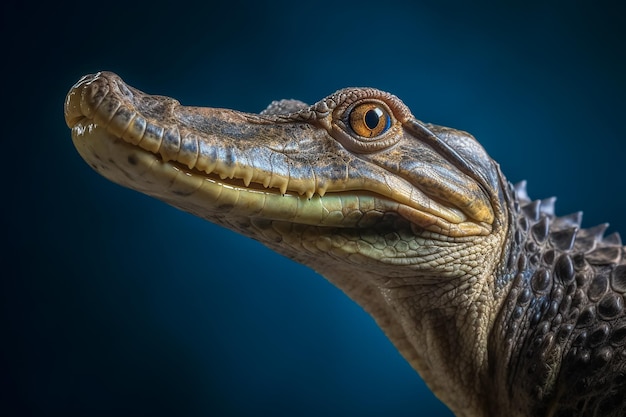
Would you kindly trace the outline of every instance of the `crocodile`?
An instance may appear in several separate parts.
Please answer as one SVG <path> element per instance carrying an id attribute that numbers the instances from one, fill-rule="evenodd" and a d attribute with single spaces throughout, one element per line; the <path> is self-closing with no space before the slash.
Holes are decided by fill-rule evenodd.
<path id="1" fill-rule="evenodd" d="M 556 217 L 553 198 L 530 199 L 524 182 L 511 184 L 479 143 L 467 132 L 421 122 L 397 96 L 372 88 L 344 88 L 310 106 L 299 100 L 276 100 L 258 115 L 226 109 L 184 106 L 172 98 L 142 93 L 108 71 L 82 77 L 70 90 L 65 101 L 65 119 L 77 151 L 90 166 L 106 178 L 253 239 L 321 274 L 369 313 L 408 362 L 456 416 L 626 416 L 626 249 L 617 233 L 606 234 L 607 224 L 581 229 L 582 212 Z"/>

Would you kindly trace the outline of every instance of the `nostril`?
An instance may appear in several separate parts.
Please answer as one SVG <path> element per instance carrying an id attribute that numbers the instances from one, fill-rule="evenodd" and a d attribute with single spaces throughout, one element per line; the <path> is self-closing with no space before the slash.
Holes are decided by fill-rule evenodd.
<path id="1" fill-rule="evenodd" d="M 81 120 L 86 116 L 81 108 L 82 95 L 85 88 L 101 77 L 102 73 L 98 72 L 99 73 L 85 75 L 80 78 L 71 88 L 66 97 L 64 105 L 64 114 L 66 123 L 71 129 Z"/>

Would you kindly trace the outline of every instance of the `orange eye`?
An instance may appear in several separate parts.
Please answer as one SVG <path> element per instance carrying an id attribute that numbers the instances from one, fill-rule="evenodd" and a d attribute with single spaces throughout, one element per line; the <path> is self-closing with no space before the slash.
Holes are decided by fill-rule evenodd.
<path id="1" fill-rule="evenodd" d="M 364 103 L 356 106 L 351 110 L 348 118 L 351 129 L 359 136 L 369 138 L 376 137 L 387 131 L 391 125 L 391 118 L 387 111 L 379 104 L 373 103 Z"/>

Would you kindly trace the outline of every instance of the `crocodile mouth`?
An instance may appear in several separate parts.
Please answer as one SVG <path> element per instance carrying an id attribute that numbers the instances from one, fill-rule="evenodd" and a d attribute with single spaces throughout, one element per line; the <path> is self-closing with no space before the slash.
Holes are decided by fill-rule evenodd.
<path id="1" fill-rule="evenodd" d="M 405 180 L 398 178 L 397 185 L 381 188 L 343 183 L 339 188 L 330 183 L 321 185 L 313 180 L 289 178 L 239 163 L 228 162 L 229 157 L 213 158 L 210 163 L 202 160 L 204 154 L 208 153 L 197 139 L 187 152 L 180 152 L 186 145 L 184 131 L 188 127 L 177 122 L 158 124 L 180 104 L 174 99 L 157 96 L 160 100 L 147 110 L 137 111 L 128 104 L 124 96 L 145 95 L 125 84 L 114 74 L 101 73 L 84 77 L 69 91 L 65 104 L 65 119 L 72 132 L 72 138 L 77 151 L 92 168 L 115 183 L 155 197 L 181 209 L 207 219 L 231 216 L 256 217 L 324 227 L 369 227 L 377 223 L 386 213 L 395 213 L 424 229 L 451 236 L 486 235 L 491 231 L 491 223 L 472 220 L 461 210 L 438 202 L 413 190 L 407 193 L 399 193 L 398 189 L 404 190 L 412 188 Z M 181 137 L 177 149 L 168 149 L 167 133 Z M 257 116 L 228 111 L 243 121 Z M 405 194 L 411 195 L 411 199 L 404 198 Z"/>

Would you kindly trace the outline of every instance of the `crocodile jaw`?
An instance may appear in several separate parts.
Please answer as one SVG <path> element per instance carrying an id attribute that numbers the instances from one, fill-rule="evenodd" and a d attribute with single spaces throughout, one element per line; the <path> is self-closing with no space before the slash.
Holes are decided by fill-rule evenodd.
<path id="1" fill-rule="evenodd" d="M 164 161 L 159 156 L 132 145 L 113 135 L 96 123 L 77 122 L 72 129 L 72 139 L 79 154 L 98 172 L 109 180 L 149 195 L 203 218 L 213 220 L 217 217 L 252 217 L 318 226 L 339 227 L 365 227 L 377 221 L 384 211 L 391 209 L 380 204 L 381 200 L 371 195 L 363 195 L 356 198 L 347 194 L 328 193 L 323 197 L 318 194 L 308 198 L 293 192 L 281 193 L 274 189 L 245 186 L 242 182 L 224 180 L 218 176 L 192 170 L 173 161 Z"/>
<path id="2" fill-rule="evenodd" d="M 72 89 L 66 98 L 65 113 L 67 124 L 71 127 L 74 144 L 81 155 L 92 167 L 114 182 L 158 198 L 186 211 L 211 220 L 224 216 L 253 217 L 326 227 L 371 227 L 386 213 L 397 213 L 422 228 L 454 236 L 487 235 L 491 230 L 492 215 L 486 210 L 479 211 L 482 222 L 471 219 L 459 209 L 437 202 L 405 180 L 375 166 L 364 187 L 363 178 L 337 177 L 335 171 L 315 172 L 316 167 L 294 165 L 284 149 L 279 152 L 273 149 L 289 146 L 290 135 L 267 140 L 257 147 L 252 140 L 278 134 L 267 126 L 281 125 L 296 131 L 298 126 L 309 130 L 312 137 L 329 138 L 323 128 L 312 123 L 287 123 L 279 117 L 269 118 L 222 109 L 188 108 L 167 97 L 147 95 L 126 85 L 113 73 L 100 73 L 82 78 Z M 246 131 L 244 141 L 232 136 L 241 127 Z M 205 125 L 205 131 L 191 131 L 197 125 Z M 256 164 L 247 162 L 255 159 L 264 161 Z"/>

